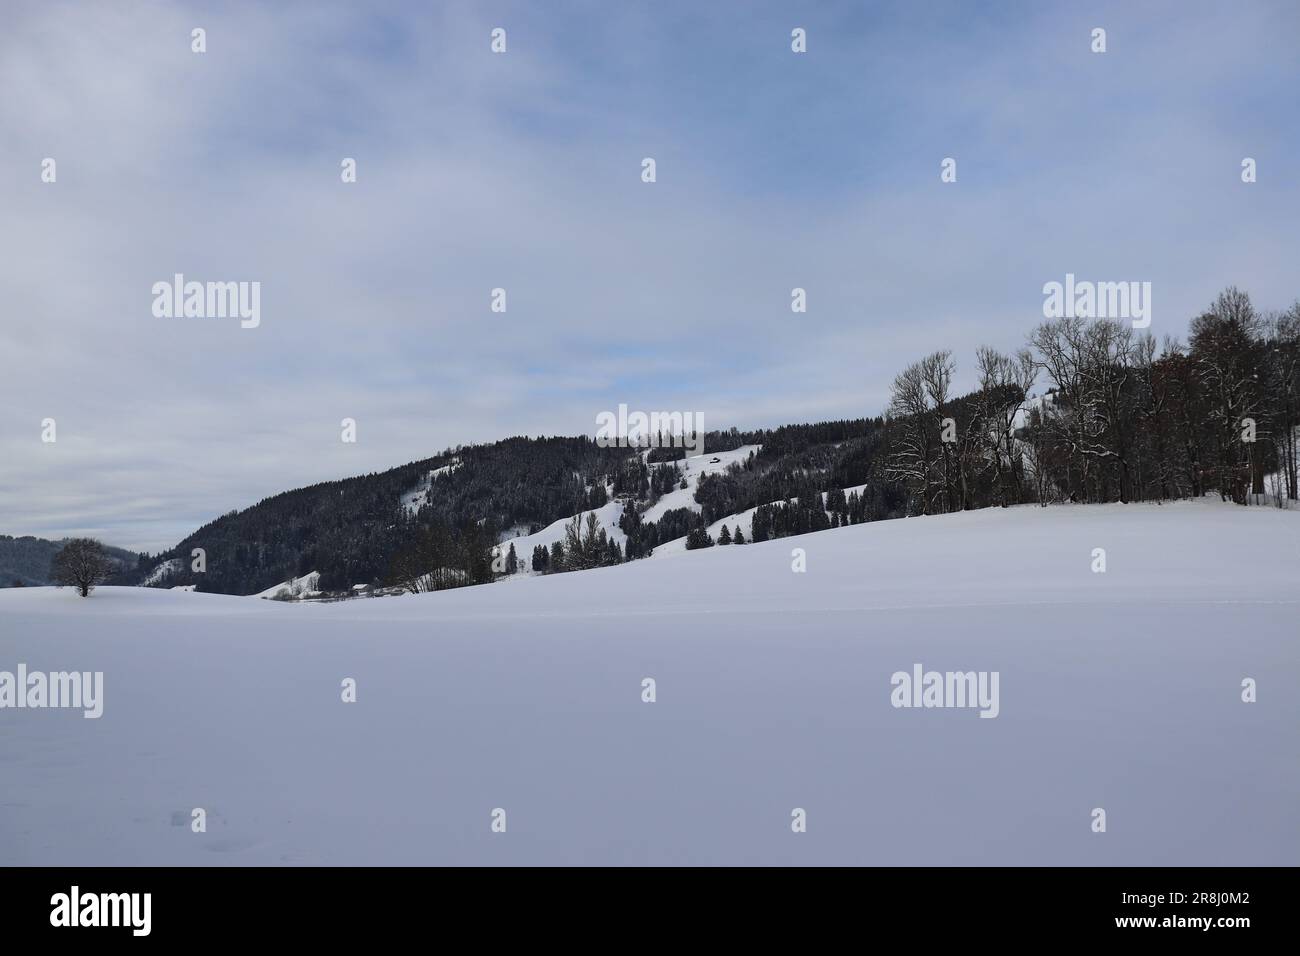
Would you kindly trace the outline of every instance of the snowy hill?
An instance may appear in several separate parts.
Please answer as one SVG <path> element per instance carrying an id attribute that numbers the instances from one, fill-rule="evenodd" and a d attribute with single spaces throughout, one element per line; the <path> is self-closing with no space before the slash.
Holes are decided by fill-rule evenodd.
<path id="1" fill-rule="evenodd" d="M 567 527 L 574 520 L 570 517 L 558 520 L 533 534 L 516 536 L 502 541 L 493 552 L 494 556 L 505 553 L 512 544 L 515 548 L 519 569 L 517 575 L 531 576 L 533 572 L 529 563 L 534 548 L 539 545 L 549 548 L 555 541 L 565 541 Z M 623 514 L 624 507 L 623 503 L 611 501 L 600 508 L 578 514 L 580 528 L 585 528 L 588 514 L 596 514 L 599 528 L 622 548 L 626 542 L 626 536 L 618 524 Z"/>
<path id="2" fill-rule="evenodd" d="M 201 591 L 250 596 L 278 587 L 307 568 L 319 574 L 317 588 L 339 594 L 362 584 L 386 583 L 396 558 L 414 545 L 421 531 L 437 524 L 461 534 L 466 528 L 491 526 L 493 532 L 548 524 L 594 503 L 582 497 L 592 480 L 616 476 L 635 455 L 631 449 L 598 447 L 589 436 L 516 437 L 485 444 L 462 446 L 397 467 L 292 489 L 225 513 L 189 534 L 172 548 L 154 556 L 154 563 L 119 582 L 137 584 L 157 570 L 156 584 L 196 585 Z M 206 557 L 205 571 L 191 571 L 193 549 L 202 549 Z"/>
<path id="3" fill-rule="evenodd" d="M 180 558 L 166 560 L 159 563 L 140 580 L 140 586 L 147 587 L 158 584 L 163 578 L 180 570 L 184 564 Z"/>
<path id="4" fill-rule="evenodd" d="M 702 506 L 693 499 L 699 480 L 705 474 L 724 471 L 733 463 L 741 463 L 752 452 L 756 453 L 761 446 L 747 445 L 734 450 L 689 457 L 673 464 L 688 484 L 685 489 L 675 489 L 662 497 L 641 515 L 644 522 L 658 521 L 668 511 L 678 508 L 685 508 L 698 513 Z M 514 545 L 520 569 L 517 576 L 532 576 L 529 562 L 533 550 L 538 544 L 549 548 L 555 541 L 563 541 L 572 516 L 554 522 L 536 533 L 509 538 L 501 542 L 499 550 Z M 612 501 L 593 512 L 584 511 L 579 514 L 580 526 L 585 526 L 588 513 L 594 513 L 607 536 L 623 548 L 626 544 L 626 535 L 619 525 L 625 506 L 620 502 Z M 684 537 L 656 547 L 654 554 L 685 552 Z M 724 522 L 718 521 L 714 531 Z M 747 515 L 752 521 L 752 509 Z"/>
<path id="5" fill-rule="evenodd" d="M 732 463 L 741 464 L 751 452 L 757 453 L 761 445 L 745 445 L 735 450 L 692 456 L 673 464 L 686 480 L 688 486 L 684 489 L 677 489 L 663 496 L 652 506 L 643 513 L 642 518 L 646 523 L 657 521 L 668 511 L 679 508 L 685 508 L 699 513 L 701 507 L 694 499 L 699 480 L 705 474 L 725 471 Z"/>
<path id="6" fill-rule="evenodd" d="M 752 523 L 757 508 L 752 508 L 715 520 L 706 529 L 710 537 L 716 541 L 725 525 L 733 538 L 737 529 L 742 530 L 747 541 L 753 540 Z M 686 552 L 686 535 L 657 546 L 650 557 L 662 557 Z M 861 484 L 842 489 L 846 497 L 852 493 L 861 494 L 869 485 Z M 821 492 L 822 504 L 826 503 L 828 492 Z M 791 502 L 798 503 L 798 497 L 793 497 Z M 769 503 L 774 505 L 783 503 L 774 501 Z"/>
<path id="7" fill-rule="evenodd" d="M 271 599 L 283 599 L 307 596 L 317 593 L 319 578 L 319 572 L 310 572 L 300 577 L 292 578 L 257 593 L 252 597 Z"/>
<path id="8" fill-rule="evenodd" d="M 0 710 L 0 766 L 5 767 L 0 859 L 17 864 L 632 864 L 1294 864 L 1298 863 L 1296 726 L 1300 726 L 1300 514 L 1205 501 L 1164 505 L 1030 507 L 871 523 L 792 538 L 492 586 L 341 604 L 291 604 L 199 593 L 101 587 L 89 600 L 50 588 L 0 591 L 0 669 L 103 671 L 103 716 L 89 721 L 76 710 Z M 894 708 L 890 676 L 918 665 L 935 670 L 999 673 L 999 716 L 982 720 L 974 709 Z M 1258 702 L 1242 703 L 1243 678 L 1258 680 Z M 189 830 L 193 807 L 207 811 L 207 832 Z M 507 833 L 490 832 L 493 809 L 507 811 Z M 792 809 L 807 811 L 807 833 L 791 832 Z M 1093 808 L 1107 811 L 1107 833 L 1091 832 Z M 357 702 L 340 701 L 343 679 L 356 679 Z M 791 572 L 793 548 L 805 549 L 806 573 Z M 644 678 L 656 680 L 656 702 L 642 702 Z M 1105 549 L 1106 573 L 1093 573 L 1096 549 Z"/>

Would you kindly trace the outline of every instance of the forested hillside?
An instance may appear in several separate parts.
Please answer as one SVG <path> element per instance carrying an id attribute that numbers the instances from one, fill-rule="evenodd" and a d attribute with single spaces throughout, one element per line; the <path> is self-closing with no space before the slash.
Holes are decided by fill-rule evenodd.
<path id="1" fill-rule="evenodd" d="M 156 556 L 155 564 L 172 559 L 174 568 L 154 582 L 161 585 L 194 584 L 199 590 L 238 594 L 254 593 L 293 577 L 317 570 L 322 590 L 345 589 L 357 583 L 381 583 L 389 573 L 393 557 L 417 538 L 421 529 L 438 525 L 475 540 L 476 551 L 494 545 L 496 529 L 514 524 L 551 521 L 580 510 L 586 494 L 583 477 L 614 470 L 628 451 L 599 448 L 588 438 L 515 438 L 489 445 L 449 449 L 439 455 L 385 471 L 297 489 L 264 500 L 245 510 L 226 514 L 193 533 L 168 552 Z M 435 470 L 439 471 L 416 509 L 405 507 L 402 498 L 423 485 Z M 204 549 L 205 570 L 194 573 L 192 556 L 194 549 Z"/>
<path id="2" fill-rule="evenodd" d="M 315 571 L 320 591 L 342 593 L 360 585 L 439 589 L 487 582 L 518 572 L 557 573 L 647 557 L 670 541 L 690 549 L 786 536 L 882 519 L 1028 503 L 1166 500 L 1214 493 L 1229 502 L 1284 505 L 1297 499 L 1296 437 L 1300 422 L 1300 306 L 1276 313 L 1259 313 L 1244 292 L 1229 287 L 1191 324 L 1188 344 L 1154 337 L 1116 320 L 1061 319 L 1043 322 L 1013 354 L 982 347 L 975 356 L 975 391 L 952 395 L 957 366 L 950 352 L 935 352 L 902 371 L 895 379 L 884 416 L 705 434 L 705 455 L 685 461 L 682 448 L 603 447 L 590 437 L 521 437 L 457 448 L 391 470 L 292 490 L 216 519 L 156 558 L 141 557 L 137 583 L 249 595 Z M 518 554 L 504 542 L 570 518 L 580 519 L 557 539 Z M 747 519 L 714 540 L 709 525 L 742 513 Z M 195 549 L 206 566 L 195 571 Z"/>
<path id="3" fill-rule="evenodd" d="M 492 580 L 488 553 L 501 537 L 528 532 L 618 499 L 625 502 L 626 549 L 609 550 L 609 561 L 647 556 L 655 546 L 703 526 L 718 505 L 721 489 L 739 501 L 806 487 L 828 488 L 868 480 L 880 442 L 880 418 L 786 426 L 770 430 L 711 432 L 704 437 L 707 452 L 761 444 L 760 453 L 696 497 L 711 502 L 702 513 L 692 508 L 672 509 L 656 522 L 641 522 L 639 512 L 679 487 L 678 462 L 651 462 L 653 451 L 598 446 L 590 437 L 513 438 L 491 444 L 460 447 L 387 471 L 296 489 L 264 500 L 245 510 L 226 514 L 188 536 L 173 549 L 148 559 L 138 582 L 163 587 L 192 584 L 203 591 L 248 595 L 309 572 L 320 572 L 319 589 L 340 592 L 358 584 L 401 585 L 405 570 L 428 558 L 456 573 L 439 576 L 448 586 Z M 902 498 L 896 491 L 882 499 L 876 518 L 900 513 Z M 194 571 L 194 549 L 202 549 L 203 571 Z M 547 570 L 567 570 L 562 559 Z"/>

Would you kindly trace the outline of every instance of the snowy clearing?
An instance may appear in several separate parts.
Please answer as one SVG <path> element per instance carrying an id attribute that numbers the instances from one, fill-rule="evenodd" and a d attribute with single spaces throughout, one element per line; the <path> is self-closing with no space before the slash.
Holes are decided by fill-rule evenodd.
<path id="1" fill-rule="evenodd" d="M 567 528 L 574 519 L 570 517 L 555 521 L 535 533 L 506 539 L 493 549 L 493 555 L 505 554 L 511 545 L 515 547 L 519 570 L 513 577 L 532 576 L 531 559 L 534 548 L 539 545 L 549 548 L 555 541 L 565 541 Z M 622 549 L 626 544 L 626 535 L 619 525 L 625 506 L 620 502 L 612 501 L 593 511 L 583 511 L 578 516 L 581 528 L 585 531 L 588 514 L 595 514 L 600 528 L 605 530 L 607 537 L 615 541 Z"/>
<path id="2" fill-rule="evenodd" d="M 422 506 L 427 503 L 434 483 L 438 477 L 449 473 L 460 467 L 461 463 L 458 458 L 452 460 L 449 464 L 433 469 L 411 490 L 401 495 L 401 504 L 404 511 L 409 515 L 413 516 L 417 514 Z"/>
<path id="3" fill-rule="evenodd" d="M 430 594 L 320 605 L 143 589 L 103 588 L 84 601 L 65 588 L 0 590 L 0 670 L 103 671 L 103 717 L 87 720 L 76 710 L 0 709 L 0 861 L 19 864 L 962 864 L 1293 865 L 1300 862 L 1300 652 L 1300 514 L 1202 501 L 1164 505 L 1029 507 L 884 522 L 589 571 Z M 1000 716 L 986 720 L 970 709 L 894 709 L 890 674 L 925 668 L 1000 672 Z M 1241 702 L 1241 681 L 1258 680 L 1258 703 Z M 807 573 L 791 573 L 791 549 L 806 549 Z M 207 810 L 207 833 L 190 832 L 194 807 Z M 790 832 L 794 807 L 807 810 L 807 833 Z M 508 811 L 507 833 L 490 832 L 493 809 Z M 340 682 L 356 679 L 357 702 L 341 702 Z M 1090 831 L 1094 807 L 1107 812 L 1107 833 Z M 657 702 L 642 703 L 642 679 L 657 681 Z M 1106 549 L 1107 573 L 1092 573 L 1094 548 Z"/>
<path id="4" fill-rule="evenodd" d="M 288 596 L 301 597 L 319 593 L 317 589 L 320 573 L 314 571 L 306 574 L 272 586 L 254 594 L 250 597 L 271 599 L 276 598 L 283 591 Z"/>
<path id="5" fill-rule="evenodd" d="M 180 570 L 184 563 L 179 559 L 171 559 L 160 563 L 151 570 L 151 571 L 141 582 L 141 586 L 149 586 L 157 584 L 167 575 Z"/>
<path id="6" fill-rule="evenodd" d="M 673 463 L 679 472 L 686 478 L 688 488 L 675 490 L 663 496 L 651 507 L 642 514 L 643 521 L 649 523 L 658 521 L 668 511 L 679 508 L 687 508 L 697 513 L 703 509 L 694 499 L 695 491 L 700 477 L 705 474 L 725 471 L 730 464 L 741 464 L 751 452 L 757 454 L 761 445 L 746 445 L 734 450 L 701 454 Z"/>
<path id="7" fill-rule="evenodd" d="M 708 535 L 716 541 L 723 527 L 727 526 L 733 537 L 738 528 L 743 530 L 747 542 L 751 542 L 753 537 L 752 524 L 757 508 L 751 508 L 719 519 L 710 524 L 707 529 Z M 650 557 L 654 558 L 686 553 L 687 536 L 682 536 L 656 546 Z M 847 499 L 850 494 L 861 495 L 869 485 L 860 484 L 842 489 Z M 828 492 L 821 492 L 823 506 L 826 501 Z M 783 504 L 783 500 L 767 503 L 771 505 Z M 798 496 L 791 498 L 791 502 L 798 504 Z"/>

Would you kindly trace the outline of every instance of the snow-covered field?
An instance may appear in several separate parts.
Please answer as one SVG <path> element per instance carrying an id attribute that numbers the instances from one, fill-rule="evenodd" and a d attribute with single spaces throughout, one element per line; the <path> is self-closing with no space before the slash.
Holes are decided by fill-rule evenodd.
<path id="1" fill-rule="evenodd" d="M 315 605 L 144 589 L 100 589 L 88 600 L 51 588 L 0 590 L 0 671 L 103 671 L 103 717 L 67 710 L 0 709 L 0 862 L 24 864 L 584 864 L 1300 864 L 1300 514 L 1203 502 L 1158 506 L 1031 507 L 877 523 L 591 571 L 432 594 Z M 974 709 L 894 709 L 890 676 L 920 663 L 925 669 L 999 672 L 999 716 L 982 720 Z M 207 833 L 190 832 L 194 807 L 207 810 Z M 1258 702 L 1242 703 L 1242 679 L 1258 681 Z M 806 550 L 807 573 L 791 572 L 791 549 Z M 807 833 L 791 832 L 792 809 L 807 811 Z M 341 702 L 343 679 L 356 679 L 357 702 Z M 1093 808 L 1106 809 L 1106 833 L 1091 831 Z M 506 833 L 491 832 L 493 809 L 506 810 Z M 642 679 L 656 680 L 656 703 L 642 702 Z M 1107 572 L 1092 573 L 1095 548 L 1106 549 Z"/>

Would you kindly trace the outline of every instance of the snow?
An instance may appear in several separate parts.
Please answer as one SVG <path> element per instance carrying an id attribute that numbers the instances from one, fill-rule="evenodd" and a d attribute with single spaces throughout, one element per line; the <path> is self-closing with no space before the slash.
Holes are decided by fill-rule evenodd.
<path id="1" fill-rule="evenodd" d="M 698 480 L 703 474 L 724 471 L 732 462 L 741 463 L 752 451 L 756 453 L 762 446 L 748 445 L 732 451 L 708 453 L 686 459 L 684 471 L 682 462 L 675 463 L 678 471 L 686 475 L 688 486 L 665 495 L 642 515 L 643 521 L 651 522 L 659 520 L 669 509 L 687 507 L 698 513 L 702 507 L 693 500 Z M 520 569 L 516 576 L 532 576 L 531 557 L 534 548 L 539 544 L 549 548 L 553 542 L 565 540 L 567 526 L 572 522 L 572 516 L 557 521 L 531 535 L 503 537 L 499 547 L 506 550 L 513 542 Z M 612 500 L 604 506 L 594 511 L 607 536 L 617 542 L 621 548 L 626 547 L 626 535 L 618 524 L 624 512 L 624 503 Z M 584 531 L 588 512 L 584 511 L 578 516 Z M 679 545 L 676 550 L 684 551 L 685 537 L 676 542 L 667 543 Z M 606 491 L 612 493 L 613 483 L 607 482 Z"/>
<path id="2" fill-rule="evenodd" d="M 439 476 L 447 474 L 460 467 L 461 463 L 458 458 L 452 460 L 449 464 L 433 469 L 411 490 L 401 495 L 401 506 L 407 514 L 414 516 L 427 501 L 434 482 Z"/>
<path id="3" fill-rule="evenodd" d="M 567 526 L 572 523 L 573 517 L 558 520 L 533 534 L 510 538 L 501 542 L 494 552 L 506 553 L 512 543 L 515 548 L 519 569 L 516 576 L 532 576 L 531 559 L 534 548 L 539 544 L 549 548 L 555 541 L 565 541 Z M 622 549 L 626 544 L 626 535 L 619 525 L 624 507 L 621 502 L 611 501 L 600 508 L 579 513 L 580 526 L 585 534 L 587 515 L 593 513 L 597 516 L 599 527 L 604 529 L 608 538 L 613 539 Z"/>
<path id="4" fill-rule="evenodd" d="M 498 543 L 506 545 L 522 537 L 529 535 L 531 526 L 526 524 L 517 524 L 501 531 L 498 535 Z"/>
<path id="5" fill-rule="evenodd" d="M 1286 480 L 1287 476 L 1285 457 L 1280 456 L 1279 469 L 1264 476 L 1263 485 L 1265 493 L 1256 503 L 1277 507 L 1280 503 L 1283 508 L 1295 508 L 1300 506 L 1297 502 L 1286 498 L 1287 488 Z M 1296 449 L 1296 465 L 1300 467 L 1300 425 L 1293 431 L 1294 439 L 1292 447 Z"/>
<path id="6" fill-rule="evenodd" d="M 1294 800 L 1300 790 L 1299 721 L 1300 513 L 1204 501 L 1162 505 L 1026 507 L 873 523 L 662 560 L 415 596 L 301 605 L 153 589 L 99 588 L 88 600 L 52 587 L 0 590 L 0 669 L 103 671 L 103 717 L 88 720 L 75 710 L 0 709 L 0 860 L 16 865 L 481 864 L 870 864 L 1295 865 L 1300 859 Z M 1000 716 L 981 720 L 973 709 L 893 709 L 890 676 L 919 663 L 928 669 L 1000 672 Z M 192 808 L 207 810 L 207 833 L 189 830 Z M 1090 831 L 1092 808 L 1107 810 L 1107 833 Z M 1258 702 L 1241 702 L 1244 677 L 1258 680 Z M 791 549 L 806 550 L 807 573 L 791 573 Z M 807 810 L 807 833 L 790 832 L 794 807 Z M 657 703 L 641 702 L 643 677 L 657 680 Z M 490 832 L 492 811 L 507 810 L 507 833 Z M 1094 548 L 1106 549 L 1107 573 L 1091 573 Z M 357 702 L 342 703 L 339 684 L 356 679 Z"/>
<path id="7" fill-rule="evenodd" d="M 150 586 L 158 583 L 167 575 L 180 570 L 183 563 L 180 559 L 169 559 L 169 560 L 161 562 L 155 567 L 151 571 L 141 582 L 141 586 Z"/>
<path id="8" fill-rule="evenodd" d="M 746 543 L 752 541 L 752 521 L 757 508 L 751 508 L 719 519 L 710 524 L 707 529 L 710 536 L 716 541 L 724 525 L 728 527 L 734 540 L 737 528 L 743 529 Z M 686 535 L 658 545 L 654 548 L 651 557 L 656 558 L 686 553 Z M 860 484 L 842 489 L 846 498 L 853 492 L 861 496 L 868 484 Z M 826 502 L 828 492 L 821 492 L 822 502 Z M 783 499 L 768 503 L 773 505 L 785 503 Z M 799 499 L 796 495 L 790 499 L 792 503 L 797 503 Z M 827 512 L 828 519 L 831 512 Z"/>
<path id="9" fill-rule="evenodd" d="M 292 593 L 296 586 L 299 596 L 317 593 L 317 587 L 320 576 L 319 572 L 312 571 L 305 575 L 285 581 L 252 595 L 252 597 L 272 599 L 282 591 L 288 591 Z"/>
<path id="10" fill-rule="evenodd" d="M 705 474 L 724 471 L 732 463 L 741 464 L 751 452 L 757 454 L 762 445 L 747 445 L 731 451 L 707 453 L 685 459 L 685 469 L 681 461 L 674 463 L 679 473 L 684 473 L 687 481 L 687 489 L 676 489 L 662 497 L 642 514 L 642 521 L 649 523 L 658 521 L 664 514 L 673 509 L 686 508 L 698 513 L 703 507 L 693 500 L 699 477 Z"/>

